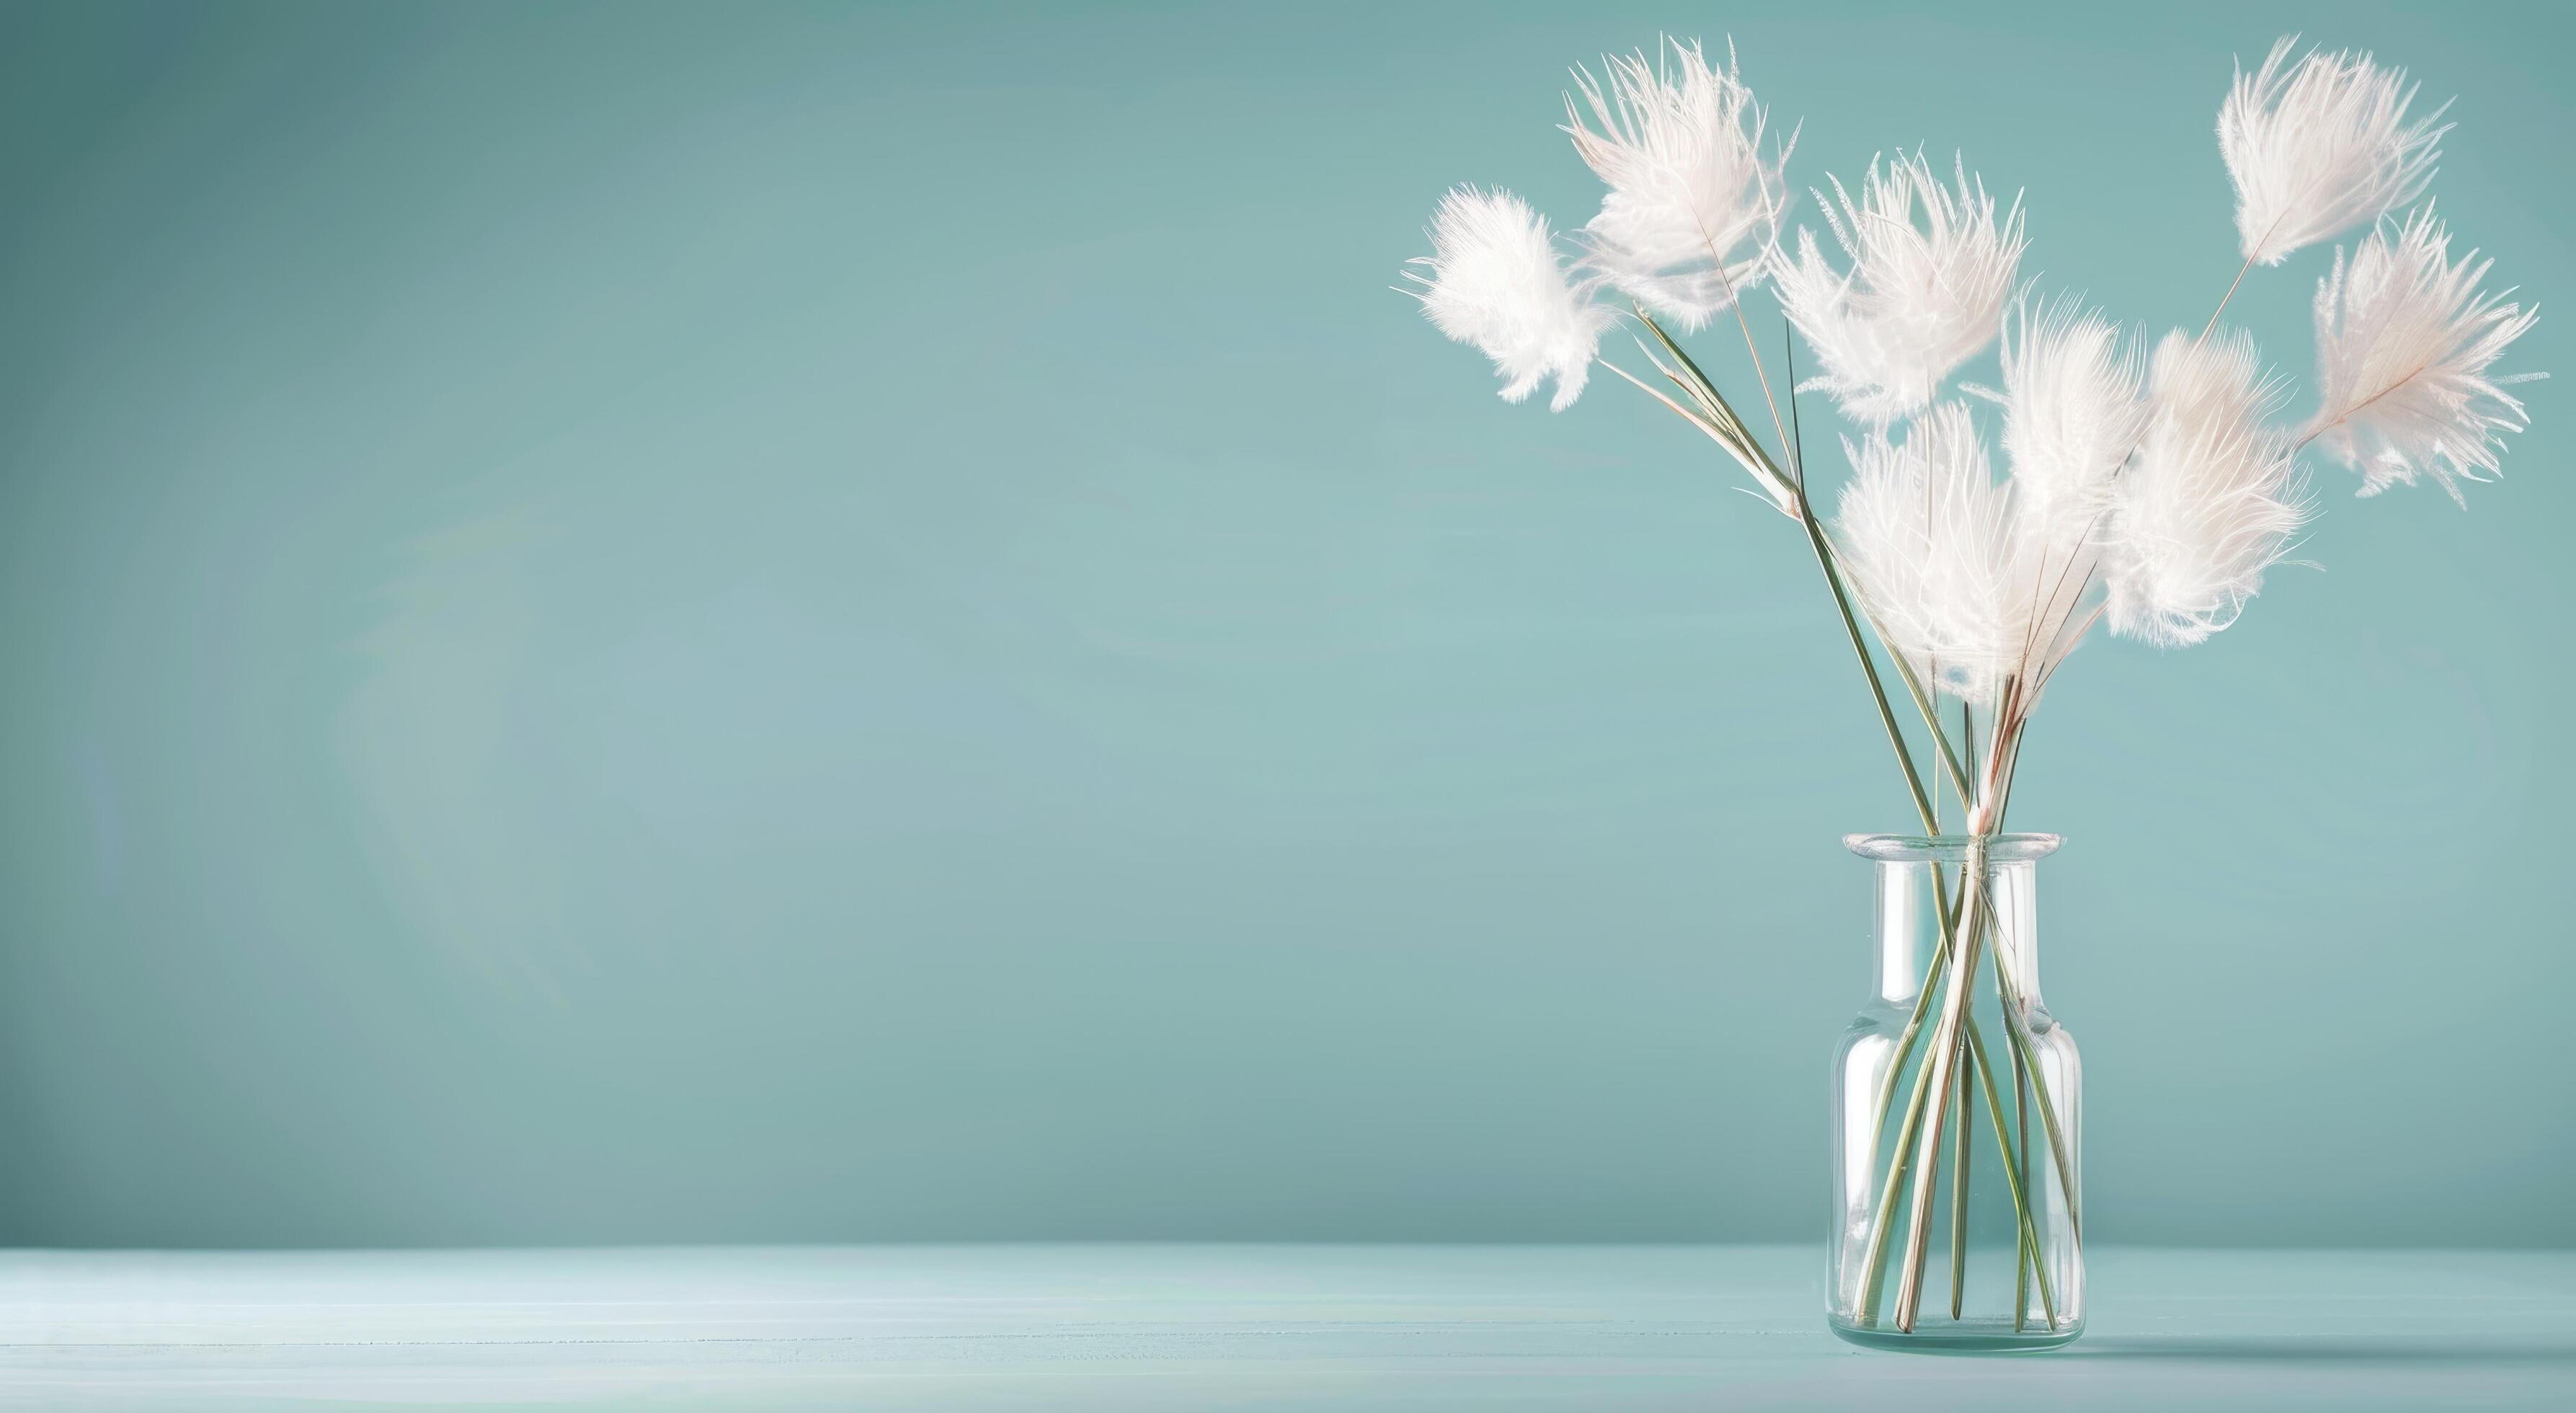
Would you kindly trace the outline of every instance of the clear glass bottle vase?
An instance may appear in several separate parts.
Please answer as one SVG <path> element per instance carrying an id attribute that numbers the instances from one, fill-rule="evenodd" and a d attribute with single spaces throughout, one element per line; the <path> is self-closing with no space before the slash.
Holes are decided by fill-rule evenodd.
<path id="1" fill-rule="evenodd" d="M 2081 1334 L 2084 1308 L 2080 1192 L 2081 1073 L 2077 1047 L 2040 998 L 2036 956 L 2034 865 L 2062 842 L 2054 835 L 2002 834 L 1977 839 L 1855 834 L 1845 844 L 1876 867 L 1873 992 L 1836 1051 L 1832 1073 L 1832 1225 L 1829 1237 L 1829 1321 L 1838 1336 L 1872 1347 L 1942 1352 L 2004 1351 L 2061 1346 Z"/>

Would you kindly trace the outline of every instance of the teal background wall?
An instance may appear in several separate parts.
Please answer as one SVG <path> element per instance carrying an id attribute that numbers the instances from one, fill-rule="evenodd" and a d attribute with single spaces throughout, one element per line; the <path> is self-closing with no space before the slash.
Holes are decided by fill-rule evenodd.
<path id="1" fill-rule="evenodd" d="M 2231 64 L 2286 31 L 2377 49 L 2460 103 L 2437 193 L 2457 228 L 2544 302 L 2576 296 L 2568 7 L 2247 4 L 2204 6 L 1097 6 L 35 5 L 0 19 L 0 1241 L 42 1244 L 365 1244 L 964 1238 L 1805 1239 L 1821 1218 L 1824 1059 L 1864 989 L 1865 873 L 1838 835 L 1905 824 L 1904 801 L 1801 547 L 1682 429 L 1608 378 L 1565 416 L 1497 403 L 1487 371 L 1387 289 L 1444 186 L 1504 182 L 1577 225 L 1596 191 L 1552 127 L 1566 65 L 1675 32 L 1736 36 L 1757 91 L 1804 127 L 1801 185 L 1918 139 L 2030 194 L 2031 270 L 2159 329 L 2202 319 L 2236 265 L 2212 122 Z M 2069 665 L 2032 737 L 2016 818 L 2073 840 L 2043 876 L 2049 995 L 2088 1053 L 2087 1207 L 2105 1241 L 2562 1245 L 2576 1239 L 2565 809 L 2571 414 L 2558 382 L 2530 388 L 2538 424 L 2464 514 L 2428 488 L 2355 503 L 2335 476 L 2307 557 L 2214 644 L 2178 655 L 2098 642 Z M 2234 310 L 2295 374 L 2322 250 L 2249 280 Z M 2576 370 L 2553 314 L 2515 364 Z"/>

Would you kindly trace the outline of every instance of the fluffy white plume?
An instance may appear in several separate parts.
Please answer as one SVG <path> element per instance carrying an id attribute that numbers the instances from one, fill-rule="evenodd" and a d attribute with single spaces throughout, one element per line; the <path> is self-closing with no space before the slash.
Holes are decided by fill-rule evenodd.
<path id="1" fill-rule="evenodd" d="M 2261 373 L 2251 336 L 2231 331 L 2200 340 L 2176 330 L 2154 352 L 2149 379 L 2150 419 L 2137 458 L 2118 482 L 2106 554 L 2109 621 L 2113 631 L 2166 646 L 2192 645 L 2229 626 L 2291 544 L 2310 511 L 2287 438 L 2264 424 L 2279 398 L 2279 384 Z"/>
<path id="2" fill-rule="evenodd" d="M 1802 386 L 1828 390 L 1854 419 L 1882 424 L 1931 402 L 1946 375 L 1992 340 L 2026 243 L 2018 197 L 2000 222 L 1985 188 L 1956 163 L 1956 190 L 1943 187 L 1921 154 L 1896 159 L 1884 172 L 1874 157 L 1857 201 L 1835 180 L 1836 203 L 1817 199 L 1853 267 L 1840 275 L 1828 265 L 1811 230 L 1800 230 L 1798 258 L 1777 261 L 1778 292 L 1784 309 L 1811 346 L 1823 371 Z"/>
<path id="3" fill-rule="evenodd" d="M 2013 575 L 2009 491 L 1993 480 L 1983 444 L 1966 406 L 1951 401 L 1934 406 L 1907 427 L 1903 442 L 1892 442 L 1883 431 L 1844 446 L 1855 472 L 1841 493 L 1837 521 L 1840 555 L 1885 642 L 1925 677 L 1965 701 L 1987 702 L 2020 655 L 2023 638 Z"/>
<path id="4" fill-rule="evenodd" d="M 1726 69 L 1712 69 L 1697 44 L 1671 40 L 1652 64 L 1643 53 L 1604 60 L 1605 78 L 1578 69 L 1575 82 L 1598 132 L 1568 94 L 1566 130 L 1580 156 L 1609 188 L 1599 213 L 1584 228 L 1590 263 L 1621 290 L 1690 331 L 1699 329 L 1765 273 L 1787 194 L 1781 173 L 1796 133 L 1767 158 L 1760 152 L 1767 116 L 1741 81 L 1731 48 Z"/>
<path id="5" fill-rule="evenodd" d="M 1506 384 L 1500 395 L 1514 403 L 1528 397 L 1547 376 L 1557 380 L 1551 407 L 1559 412 L 1573 403 L 1586 385 L 1601 335 L 1616 318 L 1612 311 L 1591 301 L 1589 288 L 1569 281 L 1545 220 L 1511 192 L 1463 185 L 1444 195 L 1428 234 L 1435 253 L 1409 262 L 1429 269 L 1428 275 L 1408 270 L 1426 314 L 1450 339 L 1475 346 L 1491 358 Z"/>
<path id="6" fill-rule="evenodd" d="M 2005 326 L 2001 355 L 2005 417 L 2003 437 L 2014 492 L 2017 547 L 2043 610 L 2060 617 L 2090 573 L 2092 548 L 2102 536 L 2117 472 L 2145 435 L 2147 408 L 2143 397 L 2144 361 L 2137 344 L 2100 313 L 2083 311 L 2070 299 L 2039 306 L 2026 296 L 2017 301 Z"/>
<path id="7" fill-rule="evenodd" d="M 2316 308 L 2320 409 L 2306 433 L 2363 476 L 2362 496 L 2429 474 L 2460 500 L 2458 479 L 2486 480 L 2500 471 L 2501 435 L 2527 425 L 2522 404 L 2503 387 L 2544 375 L 2490 376 L 2487 369 L 2535 322 L 2538 313 L 2477 288 L 2493 262 L 2478 262 L 2474 251 L 2454 265 L 2448 259 L 2449 236 L 2428 206 L 2412 214 L 2392 237 L 2385 225 L 2359 244 L 2348 262 L 2339 248 L 2333 270 L 2319 285 Z"/>
<path id="8" fill-rule="evenodd" d="M 2427 186 L 2439 161 L 2438 141 L 2448 126 L 2435 126 L 2448 105 L 2413 123 L 2405 117 L 2417 89 L 2406 85 L 2404 71 L 2378 67 L 2367 54 L 2310 52 L 2293 64 L 2288 60 L 2297 36 L 2277 40 L 2261 68 L 2250 76 L 2239 68 L 2218 120 L 2219 145 L 2237 194 L 2236 220 L 2245 259 L 2274 266 L 2292 253 L 2416 199 Z"/>

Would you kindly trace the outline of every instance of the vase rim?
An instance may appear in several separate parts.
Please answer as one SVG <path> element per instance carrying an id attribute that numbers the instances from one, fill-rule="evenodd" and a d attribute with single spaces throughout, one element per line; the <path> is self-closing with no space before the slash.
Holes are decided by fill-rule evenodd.
<path id="1" fill-rule="evenodd" d="M 1857 833 L 1844 836 L 1844 845 L 1855 854 L 1878 862 L 1964 862 L 1971 848 L 1971 836 L 1960 835 L 1864 834 Z M 2002 833 L 1982 836 L 1988 863 L 2004 863 L 2036 860 L 2054 852 L 2063 844 L 2063 836 L 2047 833 Z"/>

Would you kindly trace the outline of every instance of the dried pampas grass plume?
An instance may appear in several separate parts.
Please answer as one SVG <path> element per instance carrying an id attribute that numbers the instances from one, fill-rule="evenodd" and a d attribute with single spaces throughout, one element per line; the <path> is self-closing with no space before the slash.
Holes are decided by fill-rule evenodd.
<path id="1" fill-rule="evenodd" d="M 1549 376 L 1557 382 L 1550 408 L 1561 411 L 1573 403 L 1585 387 L 1601 336 L 1615 320 L 1614 312 L 1591 301 L 1589 288 L 1569 281 L 1545 220 L 1511 192 L 1461 185 L 1442 197 L 1429 232 L 1434 254 L 1408 262 L 1429 272 L 1406 271 L 1427 317 L 1451 339 L 1477 347 L 1491 359 L 1505 383 L 1500 396 L 1514 403 L 1525 399 Z"/>
<path id="2" fill-rule="evenodd" d="M 1687 331 L 1697 331 L 1757 281 L 1769 265 L 1787 195 L 1782 170 L 1796 139 L 1795 131 L 1768 156 L 1761 151 L 1768 117 L 1741 81 L 1731 46 L 1724 69 L 1711 67 L 1698 44 L 1668 39 L 1652 64 L 1643 53 L 1605 59 L 1602 79 L 1577 69 L 1575 94 L 1566 95 L 1567 131 L 1580 157 L 1609 188 L 1599 212 L 1583 229 L 1588 262 L 1620 290 Z"/>
<path id="3" fill-rule="evenodd" d="M 2004 387 L 1999 397 L 2005 408 L 2003 443 L 2009 464 L 2022 546 L 2052 577 L 2098 536 L 2119 469 L 2144 436 L 2147 410 L 2143 395 L 2144 359 L 2140 349 L 2113 321 L 2066 298 L 2043 305 L 2026 295 L 2016 302 L 2004 328 L 2000 358 Z"/>
<path id="4" fill-rule="evenodd" d="M 2278 265 L 2290 254 L 2415 200 L 2428 186 L 2439 158 L 2438 141 L 2449 128 L 2435 125 L 2449 104 L 2410 124 L 2405 117 L 2417 90 L 2406 84 L 2404 71 L 2378 67 L 2368 54 L 2311 52 L 2290 64 L 2296 35 L 2277 40 L 2263 65 L 2251 76 L 2239 69 L 2218 119 L 2219 146 L 2236 191 L 2241 253 L 2250 264 Z"/>
<path id="5" fill-rule="evenodd" d="M 2024 620 L 2017 610 L 2012 560 L 2010 494 L 1993 480 L 1983 443 L 1965 404 L 1938 403 L 1907 426 L 1902 441 L 1892 441 L 1882 432 L 1844 445 L 1854 473 L 1841 494 L 1836 524 L 1838 548 L 1883 640 L 1923 678 L 1966 702 L 1988 703 L 2019 658 Z"/>
<path id="6" fill-rule="evenodd" d="M 2320 283 L 2315 307 L 2320 407 L 2305 434 L 2363 477 L 2360 494 L 2368 496 L 2428 474 L 2460 501 L 2459 480 L 2487 480 L 2499 473 L 2503 434 L 2526 426 L 2524 407 L 2504 386 L 2546 376 L 2538 373 L 2493 378 L 2488 371 L 2512 343 L 2533 326 L 2539 312 L 2478 289 L 2492 262 L 2479 262 L 2474 250 L 2454 265 L 2448 258 L 2449 236 L 2428 206 L 2410 215 L 2392 234 L 2385 225 L 2359 244 L 2347 261 L 2339 248 L 2333 269 Z"/>
<path id="7" fill-rule="evenodd" d="M 2262 586 L 2265 572 L 2283 557 L 2311 512 L 2289 439 L 2266 424 L 2282 393 L 2277 381 L 2261 373 L 2252 337 L 2237 331 L 2202 340 L 2175 330 L 2156 349 L 2149 372 L 2149 424 L 2135 460 L 2116 486 L 2106 548 L 2108 622 L 2114 632 L 2170 647 L 2193 645 L 2230 626 Z"/>
<path id="8" fill-rule="evenodd" d="M 1956 188 L 1944 187 L 1920 152 L 1898 158 L 1883 170 L 1874 157 L 1857 200 L 1835 179 L 1833 202 L 1818 199 L 1827 223 L 1852 263 L 1848 273 L 1836 273 L 1827 262 L 1812 231 L 1800 230 L 1797 257 L 1778 261 L 1777 288 L 1784 310 L 1814 351 L 1823 371 L 1801 386 L 1828 391 L 1852 419 L 1882 425 L 1932 402 L 1947 375 L 1993 339 L 2026 243 L 2019 198 L 1999 220 L 1993 199 L 1956 159 Z"/>

